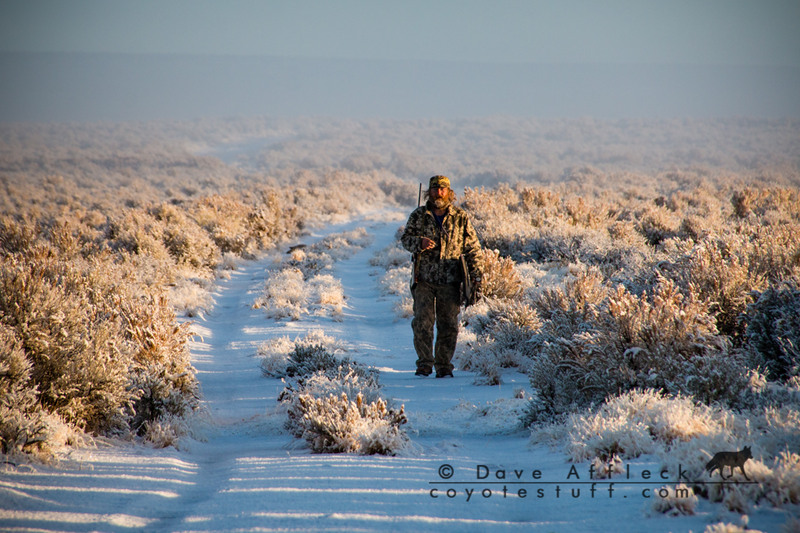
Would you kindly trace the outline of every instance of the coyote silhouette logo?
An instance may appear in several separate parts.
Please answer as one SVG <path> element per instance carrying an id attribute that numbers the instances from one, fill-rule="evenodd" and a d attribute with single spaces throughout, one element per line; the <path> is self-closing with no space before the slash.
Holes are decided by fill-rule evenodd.
<path id="1" fill-rule="evenodd" d="M 731 473 L 728 478 L 733 477 L 735 468 L 738 467 L 741 471 L 745 478 L 749 481 L 750 479 L 747 475 L 744 469 L 744 465 L 747 460 L 752 458 L 751 447 L 745 446 L 742 450 L 733 452 L 718 452 L 713 457 L 706 465 L 705 469 L 709 472 L 709 476 L 713 475 L 714 470 L 719 469 L 720 475 L 722 479 L 726 479 L 724 475 L 724 467 L 729 466 Z"/>

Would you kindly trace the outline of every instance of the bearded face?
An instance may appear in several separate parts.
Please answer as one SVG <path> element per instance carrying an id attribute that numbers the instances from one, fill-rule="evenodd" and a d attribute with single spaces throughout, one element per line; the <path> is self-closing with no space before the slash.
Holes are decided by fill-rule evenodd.
<path id="1" fill-rule="evenodd" d="M 428 192 L 429 198 L 431 202 L 436 209 L 444 209 L 446 208 L 455 201 L 455 194 L 453 190 L 449 188 L 431 188 Z"/>

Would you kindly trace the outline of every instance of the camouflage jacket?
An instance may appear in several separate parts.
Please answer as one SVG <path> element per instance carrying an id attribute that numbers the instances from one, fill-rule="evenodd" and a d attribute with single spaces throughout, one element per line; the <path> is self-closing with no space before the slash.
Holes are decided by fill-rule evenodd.
<path id="1" fill-rule="evenodd" d="M 450 205 L 445 214 L 441 230 L 438 226 L 429 205 L 427 204 L 413 211 L 410 215 L 401 238 L 401 242 L 404 248 L 419 258 L 417 264 L 417 280 L 438 284 L 452 284 L 460 282 L 462 277 L 461 273 L 460 256 L 465 256 L 472 281 L 480 281 L 482 273 L 478 259 L 481 246 L 476 232 L 471 223 L 467 214 L 463 209 Z M 426 237 L 436 242 L 436 247 L 420 253 L 422 237 Z"/>

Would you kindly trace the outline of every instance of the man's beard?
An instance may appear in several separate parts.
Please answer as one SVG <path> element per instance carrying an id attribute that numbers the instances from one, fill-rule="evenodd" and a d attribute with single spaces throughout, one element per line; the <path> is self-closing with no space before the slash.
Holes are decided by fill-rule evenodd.
<path id="1" fill-rule="evenodd" d="M 439 198 L 431 200 L 436 209 L 443 209 L 449 206 L 451 202 L 450 201 L 449 199 L 445 198 Z"/>

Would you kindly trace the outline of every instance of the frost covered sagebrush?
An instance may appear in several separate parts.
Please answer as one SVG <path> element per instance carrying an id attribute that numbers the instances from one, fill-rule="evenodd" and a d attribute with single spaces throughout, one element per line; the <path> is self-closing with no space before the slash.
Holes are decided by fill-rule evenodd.
<path id="1" fill-rule="evenodd" d="M 308 313 L 307 305 L 309 297 L 309 292 L 306 286 L 303 273 L 296 269 L 286 269 L 270 273 L 265 283 L 262 295 L 257 298 L 254 304 L 254 308 L 264 309 L 269 317 L 276 318 L 289 317 L 293 320 L 298 320 L 302 314 Z"/>
<path id="2" fill-rule="evenodd" d="M 754 458 L 745 462 L 745 471 L 753 484 L 726 484 L 708 483 L 694 488 L 696 493 L 712 501 L 719 502 L 732 511 L 746 512 L 755 504 L 764 503 L 777 507 L 796 505 L 800 502 L 800 455 L 796 453 L 800 431 L 800 419 L 797 415 L 799 402 L 795 400 L 777 410 L 772 408 L 750 410 L 728 415 L 734 417 L 733 423 L 727 425 L 723 431 L 715 434 L 699 435 L 691 440 L 678 442 L 669 449 L 660 453 L 664 465 L 672 475 L 682 467 L 690 480 L 709 479 L 704 465 L 717 450 L 738 450 L 747 445 L 752 446 Z M 738 468 L 733 471 L 732 481 L 747 481 Z"/>
<path id="3" fill-rule="evenodd" d="M 263 309 L 267 316 L 271 318 L 289 318 L 293 320 L 299 320 L 301 316 L 308 314 L 319 315 L 326 315 L 336 318 L 340 318 L 342 314 L 344 305 L 344 295 L 340 281 L 327 274 L 317 274 L 308 279 L 304 278 L 303 272 L 295 268 L 287 268 L 269 274 L 264 286 L 263 293 L 254 301 L 254 308 Z"/>
<path id="4" fill-rule="evenodd" d="M 149 214 L 160 223 L 160 237 L 165 247 L 178 264 L 185 264 L 194 268 L 215 267 L 219 262 L 220 251 L 205 230 L 198 224 L 183 210 L 169 204 L 163 204 L 149 210 Z"/>
<path id="5" fill-rule="evenodd" d="M 323 398 L 331 396 L 340 397 L 344 394 L 351 398 L 361 397 L 366 403 L 373 403 L 381 398 L 381 386 L 376 373 L 370 372 L 365 372 L 363 368 L 344 363 L 334 368 L 328 368 L 309 373 L 298 379 L 295 385 L 288 385 L 280 397 L 281 401 L 294 404 L 299 395 L 311 396 L 317 398 Z"/>
<path id="6" fill-rule="evenodd" d="M 232 195 L 215 194 L 199 199 L 190 209 L 191 217 L 206 231 L 221 253 L 231 252 L 239 256 L 252 258 L 257 252 L 274 246 L 277 241 L 295 233 L 300 223 L 298 212 L 293 206 L 289 205 L 273 190 L 264 190 L 255 202 L 246 202 Z"/>
<path id="7" fill-rule="evenodd" d="M 390 269 L 382 276 L 379 282 L 382 288 L 382 294 L 405 296 L 410 294 L 410 281 L 412 270 L 410 265 L 403 265 L 405 266 Z"/>
<path id="8" fill-rule="evenodd" d="M 371 403 L 366 403 L 360 394 L 352 402 L 345 393 L 339 397 L 332 395 L 320 398 L 305 394 L 299 394 L 289 408 L 290 424 L 295 435 L 306 440 L 315 453 L 349 453 L 393 455 L 407 444 L 407 437 L 400 427 L 407 422 L 403 407 L 398 410 L 387 408 L 386 402 L 380 398 Z"/>
<path id="9" fill-rule="evenodd" d="M 701 435 L 711 435 L 723 432 L 733 423 L 733 417 L 727 412 L 700 404 L 685 396 L 669 397 L 663 393 L 651 390 L 635 390 L 609 399 L 595 412 L 570 414 L 565 422 L 570 458 L 577 462 L 599 457 L 604 460 L 617 456 L 624 459 L 637 457 L 670 446 L 676 441 L 686 441 Z"/>
<path id="10" fill-rule="evenodd" d="M 694 493 L 693 489 L 683 483 L 674 485 L 664 486 L 654 491 L 655 497 L 652 506 L 653 510 L 657 512 L 674 516 L 687 515 L 694 515 L 699 498 Z"/>
<path id="11" fill-rule="evenodd" d="M 189 317 L 203 317 L 204 314 L 212 310 L 215 303 L 214 299 L 211 295 L 211 285 L 207 280 L 195 279 L 181 278 L 169 287 L 169 300 L 172 306 L 177 312 L 182 313 Z"/>
<path id="12" fill-rule="evenodd" d="M 395 241 L 390 245 L 376 252 L 370 260 L 370 265 L 388 270 L 410 264 L 411 260 L 411 254 L 401 246 L 399 239 L 401 233 L 399 232 L 395 237 Z"/>
<path id="13" fill-rule="evenodd" d="M 4 258 L 0 275 L 0 313 L 5 324 L 12 328 L 31 365 L 31 386 L 37 386 L 37 400 L 46 408 L 55 412 L 66 420 L 89 431 L 101 431 L 116 427 L 123 417 L 123 411 L 132 398 L 127 388 L 127 361 L 132 359 L 132 351 L 119 341 L 126 338 L 124 318 L 112 303 L 123 296 L 90 265 L 56 260 L 43 254 L 24 258 L 19 256 Z M 94 295 L 88 291 L 89 286 L 94 288 Z"/>
<path id="14" fill-rule="evenodd" d="M 37 388 L 31 384 L 31 362 L 27 360 L 13 330 L 0 323 L 0 452 L 9 455 L 29 450 L 46 439 L 47 424 L 40 406 L 37 401 Z"/>
<path id="15" fill-rule="evenodd" d="M 747 527 L 747 521 L 743 525 L 721 522 L 709 525 L 704 529 L 703 533 L 745 533 L 749 532 L 757 533 L 757 530 L 754 530 Z"/>
<path id="16" fill-rule="evenodd" d="M 494 385 L 501 383 L 501 373 L 503 368 L 515 367 L 526 372 L 536 354 L 536 345 L 530 341 L 541 329 L 542 323 L 535 309 L 520 301 L 488 299 L 465 310 L 462 319 L 476 336 L 474 340 L 470 340 L 468 335 L 462 335 L 461 348 L 457 351 L 456 360 L 461 369 L 477 372 L 480 376 L 479 381 Z"/>
<path id="17" fill-rule="evenodd" d="M 598 408 L 570 414 L 563 423 L 533 428 L 531 435 L 535 442 L 548 443 L 566 447 L 573 462 L 593 460 L 599 472 L 601 467 L 644 454 L 654 454 L 661 458 L 662 466 L 672 479 L 677 479 L 680 472 L 690 491 L 672 494 L 662 500 L 654 501 L 654 511 L 670 513 L 690 513 L 696 503 L 696 496 L 719 502 L 732 511 L 747 512 L 753 504 L 764 503 L 777 507 L 797 504 L 800 500 L 800 456 L 795 451 L 800 433 L 800 419 L 797 415 L 797 401 L 780 409 L 753 410 L 737 412 L 723 407 L 710 407 L 694 400 L 689 396 L 670 396 L 651 390 L 641 390 L 610 397 Z M 705 466 L 715 452 L 739 450 L 746 445 L 752 445 L 754 458 L 745 462 L 745 471 L 753 484 L 737 484 L 703 483 L 711 480 Z M 737 467 L 733 473 L 732 481 L 748 481 Z"/>
<path id="18" fill-rule="evenodd" d="M 258 347 L 257 354 L 261 359 L 261 368 L 265 376 L 276 377 L 284 377 L 288 375 L 288 366 L 290 362 L 290 356 L 300 350 L 321 347 L 325 352 L 335 355 L 348 351 L 349 346 L 335 337 L 328 336 L 321 330 L 312 330 L 303 337 L 292 340 L 287 336 L 276 337 L 264 342 Z"/>
<path id="19" fill-rule="evenodd" d="M 522 289 L 522 284 L 519 276 L 516 271 L 514 261 L 507 257 L 501 257 L 498 250 L 492 250 L 482 249 L 480 260 L 483 272 L 481 289 L 484 296 L 492 298 L 507 299 L 511 299 L 517 296 Z"/>
<path id="20" fill-rule="evenodd" d="M 310 279 L 326 270 L 330 270 L 335 262 L 350 256 L 355 250 L 367 246 L 372 240 L 372 235 L 367 232 L 365 228 L 358 228 L 351 231 L 329 235 L 309 246 L 305 246 L 297 249 L 291 253 L 289 259 L 284 263 L 283 268 L 288 269 L 294 268 L 300 270 L 306 279 Z"/>
<path id="21" fill-rule="evenodd" d="M 372 238 L 363 227 L 352 231 L 331 235 L 308 247 L 300 247 L 291 251 L 289 258 L 282 263 L 277 270 L 270 272 L 265 283 L 262 295 L 255 300 L 253 307 L 263 309 L 268 317 L 277 319 L 284 318 L 299 320 L 301 316 L 308 314 L 322 316 L 330 316 L 336 320 L 341 320 L 345 303 L 345 297 L 340 281 L 324 271 L 330 270 L 335 261 L 340 260 L 352 254 L 353 250 L 366 246 Z"/>
<path id="22" fill-rule="evenodd" d="M 160 415 L 167 406 L 158 398 L 170 396 L 171 411 L 184 413 L 196 404 L 197 386 L 185 343 L 189 337 L 187 327 L 177 325 L 175 316 L 165 297 L 132 294 L 135 287 L 119 286 L 115 280 L 126 275 L 125 268 L 106 261 L 88 261 L 75 257 L 67 261 L 46 253 L 47 248 L 39 247 L 3 258 L 0 304 L 4 324 L 12 329 L 31 366 L 29 386 L 35 387 L 37 403 L 70 423 L 92 433 L 119 431 L 127 427 L 138 431 L 144 422 Z M 152 375 L 155 367 L 159 373 L 151 387 L 143 387 L 143 380 Z"/>
<path id="23" fill-rule="evenodd" d="M 401 426 L 407 422 L 403 407 L 396 409 L 388 406 L 387 401 L 381 397 L 377 371 L 358 364 L 346 358 L 337 357 L 318 344 L 296 344 L 286 361 L 286 366 L 281 372 L 271 371 L 272 376 L 285 376 L 288 385 L 279 396 L 279 400 L 287 406 L 287 427 L 293 435 L 306 441 L 315 453 L 393 454 L 402 449 L 409 441 Z"/>
<path id="24" fill-rule="evenodd" d="M 370 260 L 370 265 L 381 268 L 384 272 L 380 279 L 381 293 L 385 295 L 392 295 L 401 297 L 394 304 L 394 312 L 400 318 L 409 318 L 413 316 L 413 302 L 410 290 L 410 281 L 412 273 L 411 254 L 402 248 L 399 240 L 402 233 L 402 227 L 396 232 L 393 244 L 377 252 Z"/>
<path id="25" fill-rule="evenodd" d="M 772 218 L 778 221 L 797 221 L 800 210 L 800 194 L 796 189 L 780 188 L 771 188 L 763 189 L 751 187 L 746 187 L 734 192 L 731 198 L 731 202 L 736 216 L 743 219 L 757 219 L 772 214 Z"/>
<path id="26" fill-rule="evenodd" d="M 579 262 L 597 265 L 610 275 L 624 273 L 629 276 L 637 274 L 651 260 L 652 250 L 626 217 L 628 212 L 606 200 L 589 201 L 580 196 L 555 194 L 551 191 L 518 185 L 515 189 L 502 184 L 493 190 L 467 189 L 465 196 L 465 205 L 475 219 L 474 223 L 484 245 L 518 261 L 526 260 L 551 261 L 567 264 Z M 626 226 L 630 227 L 629 231 L 622 230 Z"/>
<path id="27" fill-rule="evenodd" d="M 779 381 L 800 380 L 800 291 L 796 283 L 788 282 L 779 287 L 772 287 L 761 293 L 755 295 L 755 302 L 750 304 L 742 320 L 746 325 L 745 335 L 746 345 L 755 356 L 757 361 L 764 366 L 772 379 Z"/>
<path id="28" fill-rule="evenodd" d="M 35 448 L 46 449 L 60 438 L 64 424 L 91 434 L 137 435 L 156 443 L 174 443 L 180 435 L 181 419 L 198 408 L 199 389 L 188 354 L 189 324 L 179 325 L 175 309 L 190 315 L 198 315 L 214 306 L 209 292 L 222 252 L 208 229 L 233 216 L 214 200 L 202 203 L 203 225 L 188 204 L 128 202 L 124 205 L 96 197 L 94 210 L 88 210 L 68 194 L 81 198 L 78 188 L 59 192 L 52 213 L 28 205 L 13 216 L 0 216 L 0 322 L 12 349 L 3 363 L 10 381 L 0 388 L 0 403 L 4 406 L 2 447 L 7 454 Z M 260 198 L 265 203 L 229 202 L 232 211 L 247 220 L 245 242 L 237 251 L 249 254 L 296 230 L 298 222 L 275 195 Z"/>
<path id="29" fill-rule="evenodd" d="M 338 357 L 329 351 L 327 347 L 320 344 L 315 344 L 307 342 L 296 343 L 285 359 L 285 366 L 279 367 L 274 364 L 269 365 L 274 369 L 265 374 L 271 377 L 292 378 L 303 383 L 302 379 L 319 372 L 332 378 L 350 373 L 357 375 L 369 382 L 377 383 L 377 371 L 353 361 L 347 357 Z"/>
<path id="30" fill-rule="evenodd" d="M 279 338 L 263 346 L 259 353 L 263 355 L 262 370 L 266 377 L 281 378 L 287 385 L 279 400 L 283 400 L 300 390 L 306 388 L 312 377 L 320 376 L 333 381 L 346 381 L 349 375 L 364 387 L 358 391 L 363 393 L 368 389 L 379 389 L 378 378 L 378 371 L 354 361 L 347 356 L 341 357 L 335 353 L 347 351 L 347 347 L 334 338 L 327 336 L 320 331 L 313 331 L 303 338 L 290 343 L 287 338 Z"/>
<path id="31" fill-rule="evenodd" d="M 492 385 L 501 383 L 501 368 L 518 367 L 525 370 L 533 354 L 529 341 L 542 325 L 534 308 L 518 299 L 523 291 L 523 282 L 512 259 L 500 256 L 499 251 L 483 249 L 479 259 L 482 266 L 482 294 L 485 300 L 465 309 L 461 319 L 476 335 L 476 340 L 463 342 L 467 347 L 458 351 L 456 359 L 462 369 L 478 372 L 477 382 Z"/>
<path id="32" fill-rule="evenodd" d="M 758 452 L 754 453 L 755 457 L 745 462 L 746 479 L 738 467 L 725 484 L 719 483 L 692 484 L 696 494 L 713 502 L 718 502 L 732 512 L 751 512 L 753 505 L 764 504 L 778 508 L 796 506 L 800 501 L 800 456 L 796 452 L 784 451 L 771 459 L 759 456 Z M 665 454 L 664 463 L 669 475 L 676 476 L 679 467 L 683 469 L 688 480 L 707 480 L 708 476 L 704 471 L 704 466 L 709 457 L 703 453 L 709 446 L 710 442 L 704 438 L 683 443 Z M 712 450 L 720 449 L 718 443 L 714 443 Z M 735 444 L 728 449 L 739 449 Z"/>
<path id="33" fill-rule="evenodd" d="M 685 286 L 700 299 L 709 301 L 709 311 L 716 315 L 717 329 L 725 335 L 734 336 L 739 333 L 738 318 L 751 300 L 751 292 L 763 289 L 767 283 L 767 278 L 755 268 L 756 257 L 752 257 L 752 250 L 744 249 L 751 247 L 748 236 L 730 236 L 723 240 L 706 239 L 697 244 L 680 262 L 685 262 L 678 277 Z"/>
<path id="34" fill-rule="evenodd" d="M 717 335 L 715 325 L 704 303 L 683 295 L 672 281 L 664 280 L 649 293 L 636 296 L 619 284 L 614 290 L 596 285 L 593 293 L 603 298 L 587 307 L 566 297 L 566 293 L 546 293 L 539 302 L 540 314 L 551 319 L 543 325 L 542 353 L 534 362 L 531 372 L 531 383 L 539 392 L 538 400 L 543 410 L 554 413 L 568 412 L 573 405 L 585 405 L 602 402 L 607 395 L 636 388 L 662 389 L 671 393 L 690 394 L 703 401 L 734 400 L 747 385 L 747 368 L 745 358 L 737 352 L 731 352 L 725 338 Z"/>
<path id="35" fill-rule="evenodd" d="M 590 201 L 573 193 L 518 186 L 502 186 L 492 189 L 467 189 L 465 201 L 486 244 L 518 260 L 529 258 L 540 261 L 557 261 L 563 264 L 580 262 L 600 269 L 606 277 L 624 280 L 627 285 L 639 284 L 664 265 L 674 265 L 671 272 L 684 290 L 696 292 L 698 299 L 709 299 L 721 334 L 737 335 L 736 319 L 748 302 L 750 290 L 763 290 L 766 284 L 797 276 L 798 227 L 796 191 L 776 188 L 733 193 L 732 206 L 717 199 L 718 194 L 707 186 L 689 190 L 679 186 L 664 196 L 647 199 L 630 191 L 615 196 L 606 191 L 603 197 Z M 688 178 L 676 173 L 664 177 L 681 182 Z M 756 210 L 748 206 L 762 204 Z"/>

